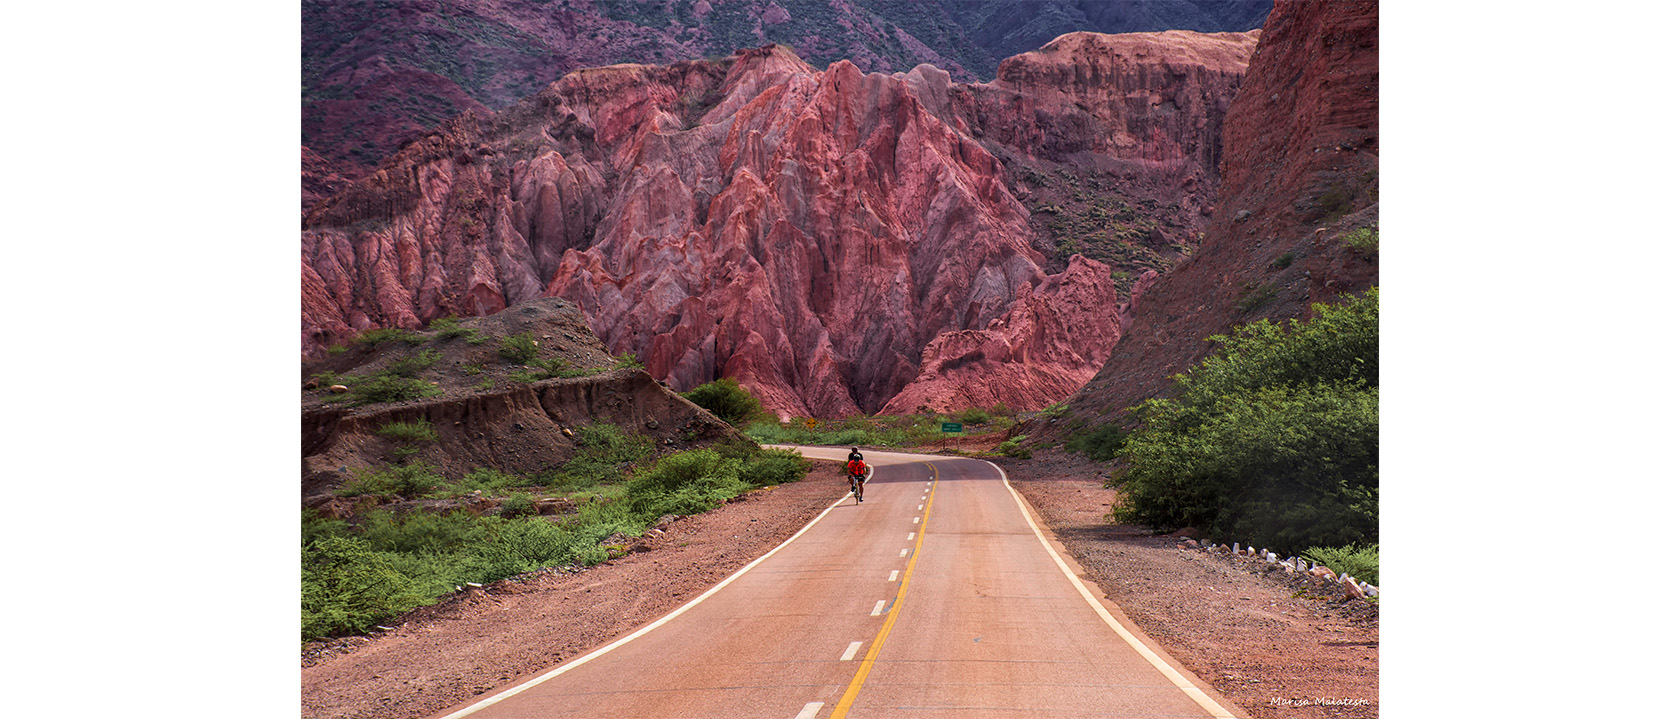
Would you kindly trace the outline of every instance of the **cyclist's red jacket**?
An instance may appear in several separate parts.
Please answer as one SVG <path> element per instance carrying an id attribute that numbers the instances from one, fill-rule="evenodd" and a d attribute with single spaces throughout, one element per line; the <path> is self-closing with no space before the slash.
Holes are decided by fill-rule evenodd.
<path id="1" fill-rule="evenodd" d="M 852 460 L 848 462 L 847 467 L 851 474 L 862 475 L 866 473 L 867 469 L 867 465 L 860 460 Z"/>

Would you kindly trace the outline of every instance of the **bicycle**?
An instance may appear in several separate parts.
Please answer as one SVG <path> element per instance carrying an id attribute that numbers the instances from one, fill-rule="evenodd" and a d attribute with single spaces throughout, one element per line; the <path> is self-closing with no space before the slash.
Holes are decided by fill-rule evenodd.
<path id="1" fill-rule="evenodd" d="M 854 474 L 850 474 L 851 488 L 852 493 L 856 498 L 856 503 L 861 504 L 863 491 L 864 479 L 863 475 Z"/>

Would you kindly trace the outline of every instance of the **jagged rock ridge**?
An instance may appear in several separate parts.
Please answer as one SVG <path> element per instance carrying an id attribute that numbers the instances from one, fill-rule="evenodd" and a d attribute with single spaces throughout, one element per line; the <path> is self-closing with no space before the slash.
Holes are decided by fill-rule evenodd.
<path id="1" fill-rule="evenodd" d="M 636 352 L 655 376 L 683 389 L 720 376 L 735 376 L 782 413 L 825 416 L 1008 403 L 1027 410 L 1065 398 L 1099 367 L 1120 327 L 1108 266 L 1076 256 L 1053 275 L 1002 162 L 970 133 L 997 121 L 1016 129 L 1006 145 L 1025 155 L 1081 154 L 1181 178 L 1206 174 L 1205 123 L 1141 120 L 1145 133 L 1065 131 L 1064 117 L 1101 117 L 1047 91 L 953 85 L 946 74 L 928 65 L 900 75 L 864 74 L 846 61 L 819 73 L 784 48 L 767 47 L 723 60 L 656 66 L 624 65 L 573 72 L 532 98 L 490 118 L 469 114 L 405 148 L 378 171 L 315 208 L 303 232 L 304 350 L 309 355 L 368 326 L 416 327 L 437 316 L 486 314 L 540 294 L 576 301 L 613 352 Z M 1185 33 L 1162 38 L 1167 45 L 1208 44 L 1206 53 L 1173 54 L 1174 62 L 1218 66 L 1203 90 L 1199 71 L 1127 69 L 1126 94 L 1153 108 L 1162 96 L 1214 113 L 1236 88 L 1251 35 L 1201 36 Z M 1089 67 L 1113 74 L 1117 65 L 1161 63 L 1110 52 Z M 1003 97 L 1047 127 L 996 117 Z M 1045 137 L 1075 138 L 1083 143 L 1046 150 Z"/>

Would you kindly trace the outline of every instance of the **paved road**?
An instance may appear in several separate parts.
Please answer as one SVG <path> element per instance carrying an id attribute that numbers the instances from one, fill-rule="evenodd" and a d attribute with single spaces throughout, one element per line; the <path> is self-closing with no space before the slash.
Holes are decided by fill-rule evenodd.
<path id="1" fill-rule="evenodd" d="M 982 719 L 989 717 L 1230 717 L 1229 702 L 1208 697 L 1210 690 L 1151 646 L 1114 608 L 1103 608 L 1041 535 L 995 465 L 971 459 L 871 452 L 865 456 L 874 469 L 862 505 L 844 497 L 788 542 L 685 607 L 592 654 L 440 715 L 453 718 L 760 717 L 771 719 L 910 717 Z M 799 448 L 808 456 L 841 460 L 845 449 Z M 846 491 L 844 478 L 833 476 L 836 496 Z"/>

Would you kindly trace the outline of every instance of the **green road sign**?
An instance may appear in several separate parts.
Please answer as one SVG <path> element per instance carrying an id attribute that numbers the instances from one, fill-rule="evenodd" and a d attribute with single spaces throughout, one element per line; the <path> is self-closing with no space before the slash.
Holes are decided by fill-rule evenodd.
<path id="1" fill-rule="evenodd" d="M 947 423 L 942 423 L 942 432 L 953 433 L 962 431 L 962 424 L 946 422 Z"/>

